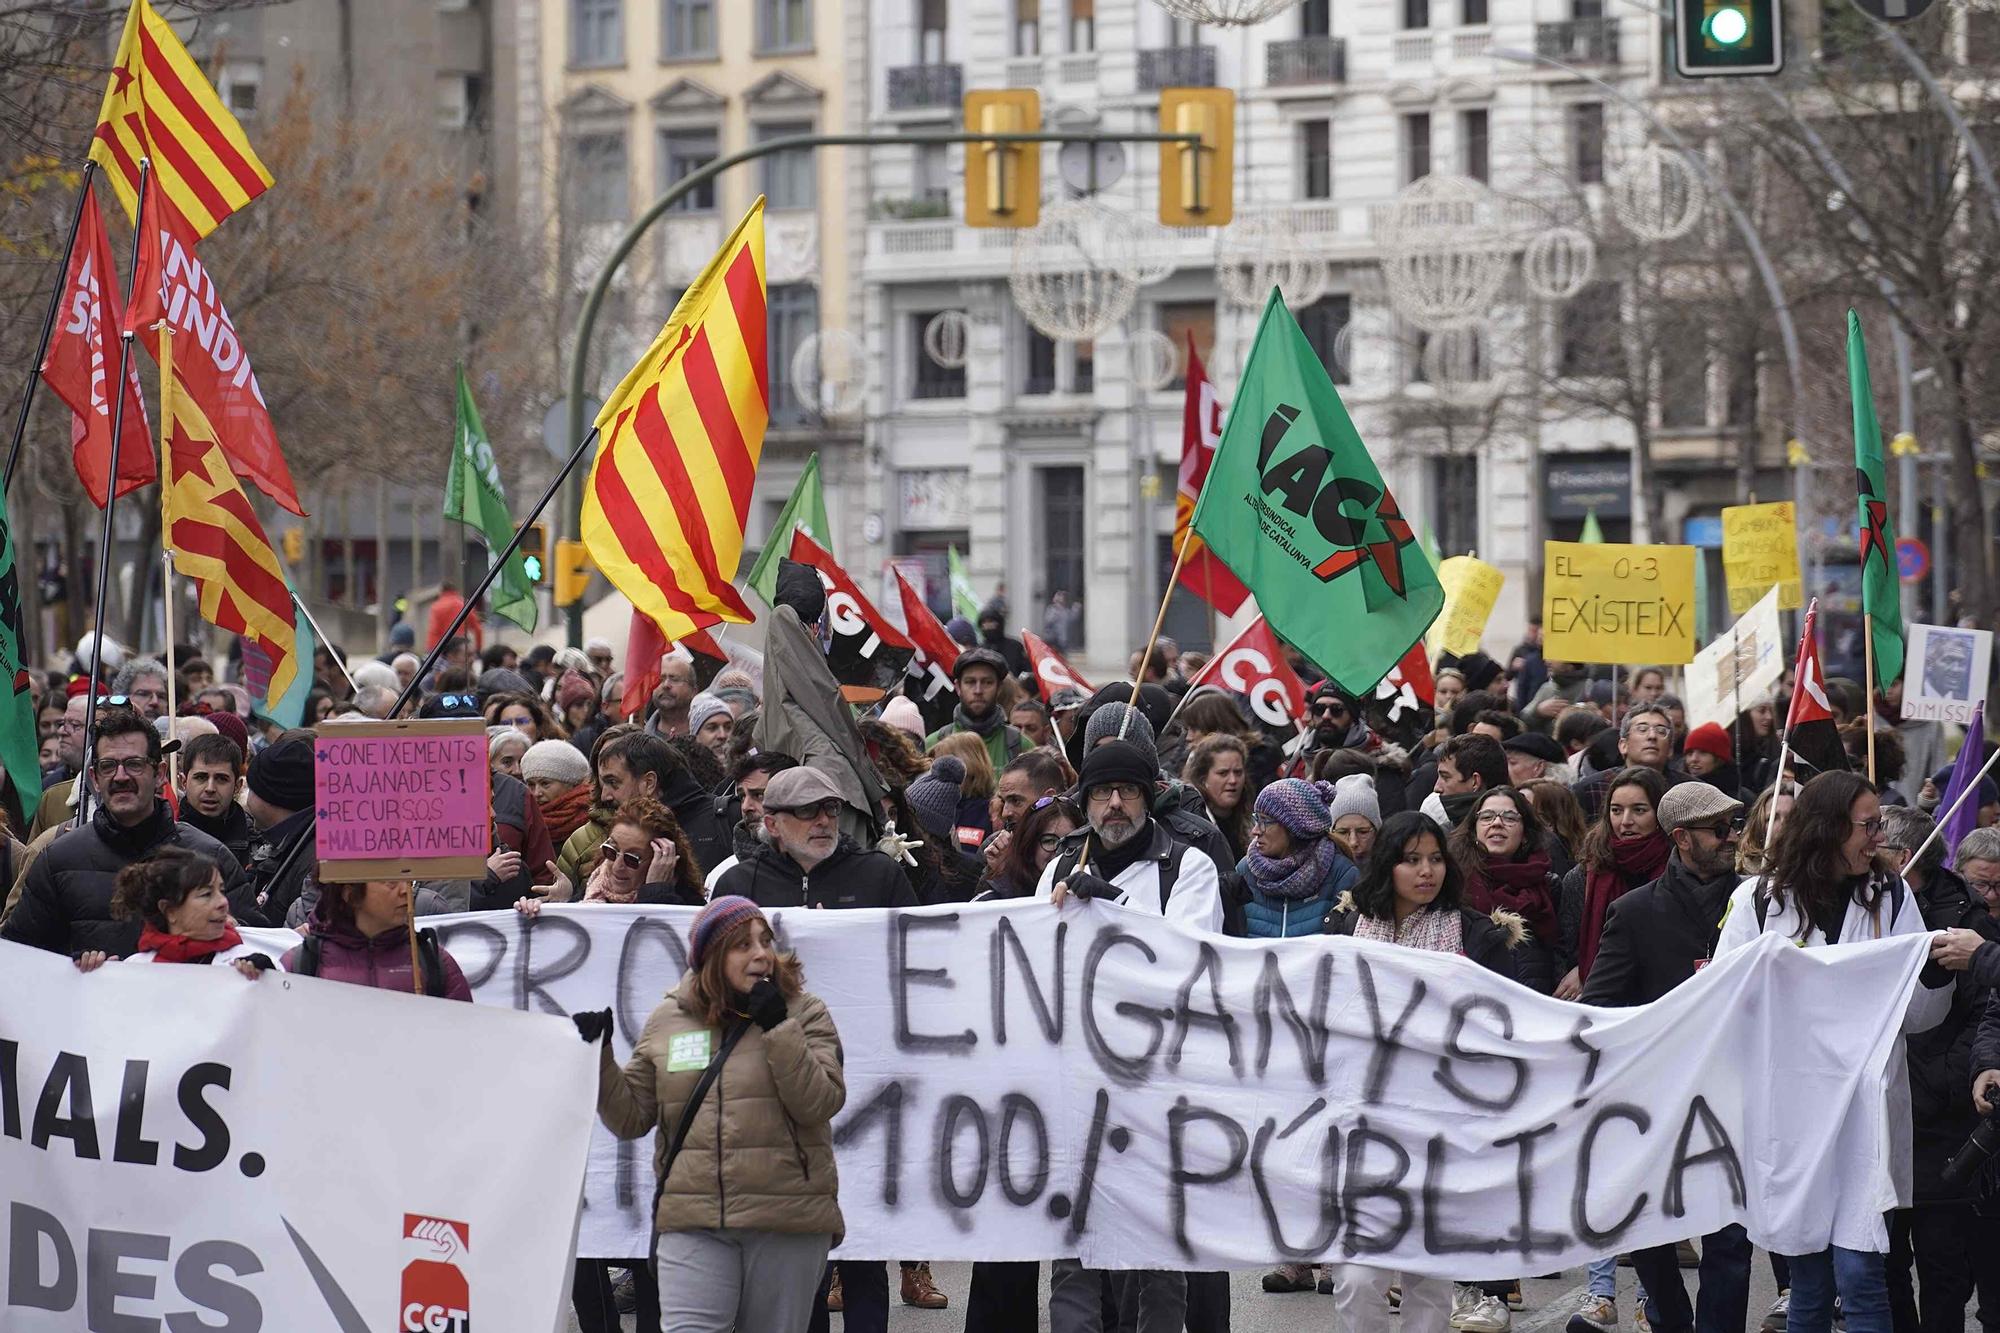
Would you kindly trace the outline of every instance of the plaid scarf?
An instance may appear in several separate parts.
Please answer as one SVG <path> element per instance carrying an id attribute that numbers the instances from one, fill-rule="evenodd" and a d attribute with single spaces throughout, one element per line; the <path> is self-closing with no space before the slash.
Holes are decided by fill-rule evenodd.
<path id="1" fill-rule="evenodd" d="M 1462 920 L 1459 911 L 1427 908 L 1411 915 L 1399 927 L 1393 918 L 1376 918 L 1357 913 L 1353 934 L 1355 938 L 1376 940 L 1426 951 L 1460 954 L 1464 953 Z"/>

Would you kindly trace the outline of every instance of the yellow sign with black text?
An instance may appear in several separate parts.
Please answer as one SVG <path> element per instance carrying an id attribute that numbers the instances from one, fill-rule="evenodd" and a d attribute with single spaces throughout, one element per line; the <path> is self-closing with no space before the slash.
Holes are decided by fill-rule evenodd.
<path id="1" fill-rule="evenodd" d="M 1678 665 L 1692 661 L 1696 649 L 1694 602 L 1696 548 L 1688 546 L 1550 542 L 1545 543 L 1543 649 L 1546 660 L 1584 663 Z"/>
<path id="2" fill-rule="evenodd" d="M 1774 586 L 1779 588 L 1779 609 L 1787 610 L 1803 606 L 1801 569 L 1798 558 L 1795 510 L 1792 501 L 1728 507 L 1721 510 L 1723 564 L 1732 614 L 1742 614 L 1754 606 Z"/>

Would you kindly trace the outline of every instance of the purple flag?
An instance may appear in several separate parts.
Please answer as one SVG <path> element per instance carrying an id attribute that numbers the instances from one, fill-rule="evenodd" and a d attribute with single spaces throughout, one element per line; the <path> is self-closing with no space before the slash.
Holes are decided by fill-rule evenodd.
<path id="1" fill-rule="evenodd" d="M 1961 792 L 1971 785 L 1982 766 L 1984 755 L 1983 700 L 1976 705 L 1939 808 L 1948 811 Z M 1951 865 L 1960 840 L 1977 826 L 1979 801 L 1975 798 L 1965 801 L 1947 820 L 1940 835 L 1947 865 Z"/>

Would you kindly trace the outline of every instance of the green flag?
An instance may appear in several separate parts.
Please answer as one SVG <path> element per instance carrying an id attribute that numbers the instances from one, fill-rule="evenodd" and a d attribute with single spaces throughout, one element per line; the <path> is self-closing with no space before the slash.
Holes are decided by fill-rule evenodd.
<path id="1" fill-rule="evenodd" d="M 18 566 L 4 507 L 0 505 L 0 674 L 13 685 L 8 704 L 0 713 L 0 761 L 25 813 L 32 815 L 41 798 L 42 787 L 40 770 L 37 718 L 24 661 L 22 601 Z"/>
<path id="2" fill-rule="evenodd" d="M 831 530 L 825 509 L 816 451 L 809 458 L 802 474 L 772 527 L 771 532 L 748 576 L 745 587 L 757 594 L 767 605 L 774 605 L 780 558 L 788 557 L 794 531 L 803 531 L 814 541 L 831 551 Z"/>
<path id="3" fill-rule="evenodd" d="M 1852 403 L 1857 477 L 1863 611 L 1871 624 L 1876 688 L 1886 690 L 1903 672 L 1904 646 L 1899 579 L 1895 550 L 1897 538 L 1888 510 L 1882 443 L 1874 408 L 1864 340 L 1858 316 L 1851 308 L 1848 315 L 1847 355 Z"/>
<path id="4" fill-rule="evenodd" d="M 298 669 L 293 674 L 289 688 L 277 699 L 268 696 L 272 672 L 272 660 L 257 640 L 247 636 L 242 640 L 243 664 L 242 682 L 251 695 L 253 713 L 270 718 L 286 729 L 308 725 L 305 719 L 306 704 L 314 686 L 314 662 L 317 640 L 310 623 L 293 597 L 292 608 Z"/>
<path id="5" fill-rule="evenodd" d="M 948 564 L 950 596 L 953 612 L 976 624 L 979 617 L 980 606 L 968 571 L 955 545 L 948 545 Z"/>
<path id="6" fill-rule="evenodd" d="M 1361 441 L 1321 361 L 1274 289 L 1262 317 L 1191 526 L 1251 590 L 1273 628 L 1350 693 L 1365 696 L 1422 637 L 1445 603 L 1437 574 Z"/>
<path id="7" fill-rule="evenodd" d="M 457 401 L 453 451 L 443 512 L 445 518 L 477 529 L 483 536 L 491 554 L 503 551 L 514 536 L 515 524 L 507 506 L 496 457 L 479 416 L 462 365 L 457 368 Z M 492 611 L 531 633 L 538 622 L 533 580 L 528 573 L 523 555 L 517 551 L 506 563 L 490 594 Z"/>
<path id="8" fill-rule="evenodd" d="M 1586 516 L 1578 540 L 1580 544 L 1604 544 L 1604 537 L 1597 517 L 1593 508 L 1586 511 Z"/>

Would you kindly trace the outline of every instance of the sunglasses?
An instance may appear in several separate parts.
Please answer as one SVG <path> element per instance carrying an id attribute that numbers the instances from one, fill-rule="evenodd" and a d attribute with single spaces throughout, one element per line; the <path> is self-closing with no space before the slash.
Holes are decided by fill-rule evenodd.
<path id="1" fill-rule="evenodd" d="M 637 870 L 643 867 L 648 859 L 635 852 L 620 850 L 614 843 L 608 841 L 600 845 L 599 851 L 601 858 L 608 862 L 622 863 L 628 869 Z"/>
<path id="2" fill-rule="evenodd" d="M 837 819 L 845 803 L 840 798 L 826 798 L 817 802 L 802 806 L 769 808 L 771 813 L 783 814 L 808 822 L 821 818 Z"/>
<path id="3" fill-rule="evenodd" d="M 1312 710 L 1315 715 L 1322 715 L 1339 717 L 1348 715 L 1348 709 L 1342 704 L 1331 702 L 1315 704 Z"/>

